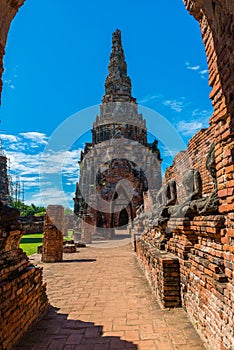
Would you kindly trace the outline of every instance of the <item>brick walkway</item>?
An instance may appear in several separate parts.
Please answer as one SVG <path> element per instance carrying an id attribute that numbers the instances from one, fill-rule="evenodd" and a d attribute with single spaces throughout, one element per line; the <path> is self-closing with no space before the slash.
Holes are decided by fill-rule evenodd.
<path id="1" fill-rule="evenodd" d="M 50 264 L 44 264 L 44 277 L 48 284 L 47 288 L 51 306 L 47 314 L 29 331 L 16 348 L 18 350 L 112 350 L 205 350 L 203 343 L 191 325 L 183 309 L 161 310 L 155 299 L 145 278 L 137 264 L 135 255 L 132 251 L 130 244 L 124 246 L 107 249 L 98 249 L 91 247 L 83 249 L 78 253 L 63 256 L 67 260 L 62 263 Z"/>

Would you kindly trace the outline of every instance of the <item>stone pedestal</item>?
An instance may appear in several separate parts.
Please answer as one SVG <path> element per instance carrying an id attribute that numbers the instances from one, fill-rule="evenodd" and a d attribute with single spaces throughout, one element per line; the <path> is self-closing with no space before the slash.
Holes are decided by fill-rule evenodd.
<path id="1" fill-rule="evenodd" d="M 64 244 L 63 252 L 66 253 L 74 253 L 76 252 L 76 248 L 75 244 L 66 244 L 65 246 Z"/>
<path id="2" fill-rule="evenodd" d="M 64 221 L 64 210 L 63 206 L 57 205 L 48 205 L 45 217 L 44 230 L 43 246 L 42 253 L 42 262 L 58 262 L 62 261 L 63 257 L 63 243 Z"/>

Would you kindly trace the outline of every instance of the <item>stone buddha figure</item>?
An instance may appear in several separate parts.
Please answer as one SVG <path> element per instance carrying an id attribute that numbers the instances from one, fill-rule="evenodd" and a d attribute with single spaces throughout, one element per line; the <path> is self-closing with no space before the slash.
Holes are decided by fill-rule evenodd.
<path id="1" fill-rule="evenodd" d="M 153 210 L 151 215 L 149 219 L 149 225 L 153 227 L 156 226 L 161 226 L 166 223 L 169 219 L 170 218 L 169 207 L 174 206 L 177 200 L 177 194 L 176 183 L 174 179 L 172 179 L 167 182 L 165 186 L 163 186 L 159 192 L 158 192 L 155 205 L 153 206 Z"/>
<path id="2" fill-rule="evenodd" d="M 185 174 L 182 182 L 185 189 L 186 194 L 186 198 L 184 202 L 181 204 L 174 206 L 170 211 L 172 217 L 186 217 L 191 218 L 195 215 L 194 210 L 191 204 L 193 201 L 197 200 L 202 197 L 202 182 L 201 178 L 200 173 L 199 171 L 194 169 L 190 169 Z"/>
<path id="3" fill-rule="evenodd" d="M 216 171 L 215 158 L 215 146 L 216 145 L 212 144 L 207 156 L 206 166 L 213 180 L 214 186 L 214 190 L 211 195 L 206 197 L 202 197 L 202 182 L 199 170 L 190 169 L 185 175 L 183 179 L 183 184 L 185 188 L 186 194 L 186 198 L 183 204 L 178 205 L 171 209 L 171 213 L 173 217 L 186 217 L 190 219 L 197 215 L 206 215 L 217 214 L 219 202 L 218 198 L 217 189 Z"/>

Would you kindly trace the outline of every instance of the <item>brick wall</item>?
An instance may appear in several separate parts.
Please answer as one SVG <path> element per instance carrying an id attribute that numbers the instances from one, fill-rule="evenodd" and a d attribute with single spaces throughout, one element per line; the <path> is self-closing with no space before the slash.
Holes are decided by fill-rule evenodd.
<path id="1" fill-rule="evenodd" d="M 27 217 L 20 217 L 19 222 L 20 223 L 19 226 L 20 230 L 22 230 L 25 234 L 38 233 L 42 233 L 44 230 L 44 216 L 37 217 L 31 216 Z"/>
<path id="2" fill-rule="evenodd" d="M 234 86 L 233 82 L 234 46 L 233 24 L 234 4 L 232 0 L 221 1 L 201 0 L 184 0 L 186 7 L 199 22 L 208 62 L 209 70 L 209 83 L 212 88 L 210 95 L 214 108 L 214 112 L 210 119 L 210 124 L 209 128 L 201 130 L 191 139 L 185 152 L 181 152 L 176 156 L 172 165 L 166 172 L 164 183 L 173 178 L 177 184 L 178 203 L 183 203 L 186 197 L 185 190 L 182 184 L 183 174 L 190 169 L 195 169 L 200 171 L 202 182 L 202 196 L 208 196 L 214 191 L 214 186 L 211 176 L 206 168 L 206 160 L 211 145 L 215 142 L 215 158 L 219 205 L 218 213 L 216 215 L 196 216 L 192 219 L 184 218 L 171 218 L 164 228 L 149 228 L 145 219 L 144 233 L 138 243 L 138 257 L 158 295 L 160 294 L 160 286 L 157 280 L 151 277 L 155 275 L 155 271 L 162 272 L 162 266 L 150 257 L 152 251 L 156 249 L 163 249 L 178 258 L 180 273 L 180 290 L 181 302 L 187 311 L 192 321 L 199 331 L 203 333 L 214 350 L 230 350 L 234 348 L 234 331 L 233 327 L 234 311 L 234 301 L 233 297 L 234 287 L 234 200 L 233 192 L 234 184 L 233 174 L 234 170 L 233 120 L 234 104 Z"/>
<path id="3" fill-rule="evenodd" d="M 188 145 L 187 150 L 181 152 L 175 156 L 172 166 L 167 168 L 164 180 L 164 183 L 173 178 L 176 179 L 177 188 L 177 192 L 178 202 L 181 203 L 185 200 L 185 191 L 182 182 L 184 174 L 190 169 L 199 170 L 201 176 L 202 182 L 202 192 L 204 196 L 208 195 L 213 192 L 214 187 L 211 175 L 210 174 L 206 167 L 207 156 L 213 142 L 215 142 L 214 131 L 214 127 L 210 127 L 206 129 L 201 129 L 198 133 L 193 136 Z"/>
<path id="4" fill-rule="evenodd" d="M 178 258 L 169 253 L 164 252 L 160 251 L 156 248 L 152 247 L 149 243 L 142 240 L 136 240 L 136 250 L 141 268 L 143 269 L 147 277 L 149 282 L 156 294 L 158 301 L 163 308 L 178 307 L 181 305 L 180 290 L 180 279 L 179 262 Z"/>
<path id="5" fill-rule="evenodd" d="M 42 262 L 57 262 L 62 261 L 63 257 L 63 246 L 64 224 L 64 210 L 63 206 L 59 205 L 49 205 L 47 208 L 44 223 L 44 235 L 43 239 L 42 258 Z"/>
<path id="6" fill-rule="evenodd" d="M 197 326 L 198 330 L 206 336 L 213 349 L 232 349 L 234 345 L 233 319 L 234 315 L 233 293 L 234 289 L 233 279 L 234 259 L 229 247 L 222 244 L 222 240 L 225 235 L 225 217 L 221 215 L 202 217 L 195 217 L 193 221 L 177 219 L 171 219 L 168 224 L 167 230 L 173 233 L 166 246 L 166 250 L 179 257 L 181 286 L 181 292 L 182 302 L 193 322 Z"/>
<path id="7" fill-rule="evenodd" d="M 16 230 L 8 232 L 0 229 L 0 268 L 1 272 L 0 277 L 0 344 L 1 350 L 8 350 L 12 348 L 35 320 L 44 312 L 48 304 L 45 285 L 42 281 L 42 269 L 34 266 L 30 263 L 28 258 L 24 252 L 19 247 L 20 240 L 22 236 L 21 231 Z"/>
<path id="8" fill-rule="evenodd" d="M 233 280 L 234 228 L 234 198 L 233 194 L 234 180 L 233 176 L 234 168 L 234 147 L 233 142 L 234 116 L 233 51 L 233 19 L 234 9 L 233 0 L 184 0 L 186 7 L 199 22 L 207 56 L 209 71 L 209 83 L 212 88 L 210 96 L 214 107 L 214 113 L 210 120 L 210 128 L 201 131 L 193 137 L 186 152 L 178 155 L 175 159 L 173 166 L 167 170 L 166 178 L 175 177 L 179 185 L 181 178 L 180 169 L 190 166 L 200 170 L 203 183 L 203 195 L 209 194 L 212 186 L 211 181 L 202 161 L 206 157 L 208 145 L 214 140 L 215 144 L 218 191 L 220 204 L 219 213 L 216 217 L 198 217 L 191 221 L 171 220 L 167 225 L 173 236 L 167 240 L 166 249 L 178 257 L 180 265 L 181 295 L 182 302 L 192 319 L 206 336 L 214 349 L 234 349 L 233 318 L 233 302 L 234 284 Z M 7 325 L 3 340 L 5 348 L 9 347 L 38 315 L 46 303 L 42 285 L 40 272 L 34 268 L 27 270 L 27 260 L 17 248 L 12 248 L 8 251 L 1 250 L 1 255 L 7 264 L 1 267 L 5 273 L 2 278 L 6 278 L 13 272 L 11 281 L 4 280 L 1 286 L 1 307 L 6 317 L 4 321 Z M 17 1 L 1 0 L 0 5 L 1 22 L 0 31 L 0 76 L 2 72 L 2 60 L 8 31 L 10 23 L 23 1 Z M 16 308 L 25 298 L 25 292 L 28 287 L 32 295 L 37 288 L 37 293 L 30 299 L 32 304 L 18 312 Z M 184 197 L 183 188 L 178 188 L 179 201 L 183 202 Z M 41 309 L 33 307 L 35 300 L 40 300 Z M 32 274 L 31 278 L 23 279 L 26 273 Z M 22 288 L 18 288 L 18 282 L 22 277 Z M 37 282 L 36 287 L 30 290 L 33 282 Z M 8 303 L 10 294 L 14 302 Z M 1 237 L 1 242 L 5 240 L 4 233 Z M 155 265 L 149 264 L 150 268 L 155 269 Z M 27 316 L 22 316 L 28 311 Z"/>
<path id="9" fill-rule="evenodd" d="M 234 207 L 233 189 L 234 181 L 233 177 L 234 167 L 233 163 L 234 159 L 234 146 L 233 142 L 234 128 L 234 87 L 233 80 L 234 62 L 233 55 L 234 38 L 233 34 L 234 12 L 234 4 L 232 0 L 220 1 L 215 1 L 207 0 L 197 1 L 185 0 L 185 5 L 194 17 L 199 21 L 207 58 L 209 70 L 209 83 L 212 88 L 210 95 L 214 109 L 214 113 L 210 121 L 214 131 L 214 137 L 216 141 L 216 150 L 217 172 L 218 185 L 220 200 L 220 212 L 225 213 L 234 212 Z"/>
<path id="10" fill-rule="evenodd" d="M 67 235 L 68 231 L 69 230 L 73 230 L 74 226 L 74 215 L 72 214 L 68 214 L 64 215 L 64 235 Z"/>

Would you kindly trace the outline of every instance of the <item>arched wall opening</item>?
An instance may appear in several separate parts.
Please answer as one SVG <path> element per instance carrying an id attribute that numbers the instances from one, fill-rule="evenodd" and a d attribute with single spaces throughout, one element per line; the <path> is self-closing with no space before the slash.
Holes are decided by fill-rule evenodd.
<path id="1" fill-rule="evenodd" d="M 118 226 L 120 227 L 125 226 L 125 227 L 127 226 L 129 222 L 129 218 L 127 210 L 125 208 L 121 210 L 119 214 L 119 222 Z"/>
<path id="2" fill-rule="evenodd" d="M 127 190 L 122 184 L 118 185 L 117 185 L 116 189 L 113 195 L 113 198 L 111 208 L 111 227 L 115 229 L 125 229 L 127 228 L 127 224 L 131 222 L 134 219 L 133 214 L 133 208 L 131 199 Z"/>

